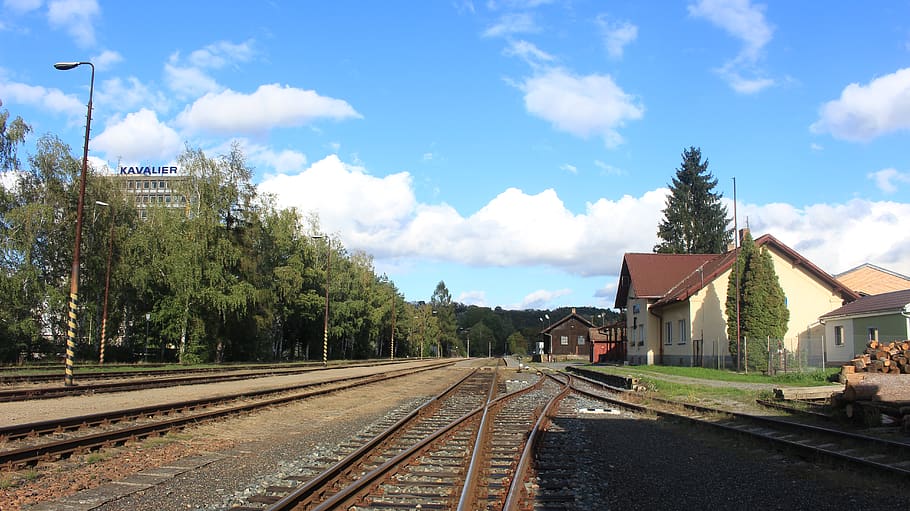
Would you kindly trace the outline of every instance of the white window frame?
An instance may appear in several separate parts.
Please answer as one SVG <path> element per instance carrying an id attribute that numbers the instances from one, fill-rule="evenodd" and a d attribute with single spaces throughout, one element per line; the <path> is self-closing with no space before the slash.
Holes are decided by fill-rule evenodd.
<path id="1" fill-rule="evenodd" d="M 679 333 L 679 337 L 678 344 L 686 344 L 687 340 L 686 329 L 686 323 L 685 319 L 681 319 L 678 321 Z"/>
<path id="2" fill-rule="evenodd" d="M 667 321 L 665 324 L 666 337 L 665 340 L 665 345 L 671 345 L 672 343 L 672 321 Z"/>
<path id="3" fill-rule="evenodd" d="M 879 329 L 876 327 L 868 327 L 867 330 L 867 341 L 876 341 L 876 343 L 879 339 Z"/>
<path id="4" fill-rule="evenodd" d="M 844 326 L 840 325 L 836 325 L 834 328 L 834 346 L 841 346 L 845 345 Z"/>
<path id="5" fill-rule="evenodd" d="M 568 341 L 568 336 L 564 335 L 561 335 L 560 338 L 560 345 L 567 346 L 568 346 L 569 342 Z"/>
<path id="6" fill-rule="evenodd" d="M 577 345 L 584 345 L 585 343 L 585 336 L 582 335 L 578 335 L 577 338 Z"/>

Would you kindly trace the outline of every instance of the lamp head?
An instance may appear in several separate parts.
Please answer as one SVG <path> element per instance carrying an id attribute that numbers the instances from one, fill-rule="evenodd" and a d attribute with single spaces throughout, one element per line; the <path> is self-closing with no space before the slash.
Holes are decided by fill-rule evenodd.
<path id="1" fill-rule="evenodd" d="M 69 70 L 74 68 L 80 65 L 80 62 L 59 62 L 54 64 L 54 67 L 59 70 Z"/>

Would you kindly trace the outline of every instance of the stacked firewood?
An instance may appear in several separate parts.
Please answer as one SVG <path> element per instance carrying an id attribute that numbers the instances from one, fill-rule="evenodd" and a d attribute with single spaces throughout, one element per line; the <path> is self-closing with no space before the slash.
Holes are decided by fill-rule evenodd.
<path id="1" fill-rule="evenodd" d="M 842 371 L 846 374 L 857 372 L 900 374 L 910 374 L 910 341 L 905 340 L 884 344 L 877 341 L 869 341 L 863 354 L 853 359 L 850 364 L 844 366 Z"/>

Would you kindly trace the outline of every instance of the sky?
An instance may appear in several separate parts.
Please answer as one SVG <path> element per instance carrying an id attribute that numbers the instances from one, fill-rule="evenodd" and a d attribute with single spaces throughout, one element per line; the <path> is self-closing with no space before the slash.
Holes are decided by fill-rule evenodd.
<path id="1" fill-rule="evenodd" d="M 213 1 L 106 2 L 98 0 L 0 0 L 0 99 L 5 109 L 29 122 L 34 130 L 20 157 L 32 154 L 38 135 L 55 133 L 81 156 L 91 69 L 54 70 L 55 61 L 90 61 L 95 67 L 90 159 L 96 170 L 118 172 L 118 165 L 171 165 L 187 145 L 217 157 L 237 142 L 249 160 L 260 193 L 273 195 L 280 206 L 318 213 L 323 230 L 340 238 L 347 249 L 371 253 L 377 273 L 388 275 L 408 301 L 428 300 L 442 280 L 456 302 L 509 309 L 550 309 L 565 306 L 612 307 L 624 253 L 653 251 L 669 185 L 687 147 L 700 147 L 736 226 L 772 235 L 833 276 L 867 262 L 910 276 L 910 1 L 856 2 L 701 0 L 655 2 L 566 0 L 288 1 L 233 2 Z"/>

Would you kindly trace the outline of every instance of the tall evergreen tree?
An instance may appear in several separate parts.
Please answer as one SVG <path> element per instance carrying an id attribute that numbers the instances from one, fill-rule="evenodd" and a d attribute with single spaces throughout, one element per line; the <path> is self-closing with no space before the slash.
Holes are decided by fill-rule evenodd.
<path id="1" fill-rule="evenodd" d="M 736 266 L 731 273 L 726 304 L 727 328 L 731 354 L 739 358 L 741 349 L 746 355 L 744 359 L 748 366 L 758 370 L 768 370 L 768 339 L 770 338 L 772 347 L 776 347 L 777 341 L 781 340 L 787 329 L 789 315 L 784 294 L 774 269 L 771 253 L 765 248 L 757 250 L 751 237 L 747 231 L 743 241 Z M 739 325 L 740 343 L 736 342 L 737 329 L 736 318 L 736 293 L 739 289 Z M 741 348 L 744 342 L 747 349 Z"/>
<path id="2" fill-rule="evenodd" d="M 708 159 L 702 160 L 700 148 L 690 147 L 682 152 L 682 163 L 670 185 L 670 193 L 663 211 L 664 217 L 658 228 L 658 236 L 662 241 L 654 247 L 654 252 L 663 253 L 693 254 L 722 253 L 732 238 L 732 231 L 728 226 L 727 210 L 720 201 L 722 195 L 713 191 L 717 184 L 717 180 L 708 170 Z"/>

